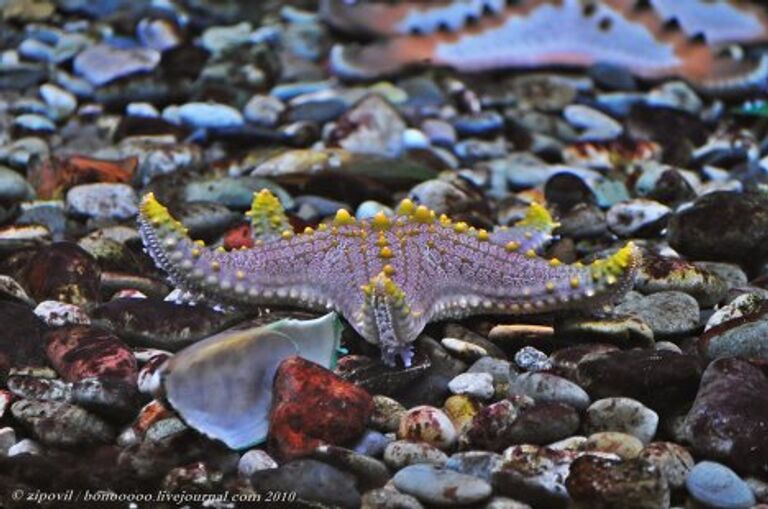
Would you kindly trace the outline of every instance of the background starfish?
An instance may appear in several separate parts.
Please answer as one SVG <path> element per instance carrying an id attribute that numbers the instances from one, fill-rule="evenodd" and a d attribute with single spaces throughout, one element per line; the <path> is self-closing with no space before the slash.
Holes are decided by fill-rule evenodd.
<path id="1" fill-rule="evenodd" d="M 288 223 L 278 199 L 265 190 L 255 195 L 249 214 L 256 238 L 254 248 L 234 251 L 212 250 L 189 238 L 186 230 L 151 193 L 145 196 L 140 207 L 140 232 L 147 250 L 176 286 L 200 297 L 240 305 L 282 304 L 315 309 L 336 309 L 366 340 L 381 347 L 385 362 L 392 364 L 398 354 L 408 366 L 412 354 L 410 346 L 429 321 L 490 313 L 525 314 L 569 308 L 599 307 L 627 290 L 632 282 L 639 254 L 631 243 L 612 256 L 586 266 L 579 264 L 567 265 L 539 257 L 535 252 L 548 240 L 550 230 L 556 225 L 544 208 L 535 204 L 515 227 L 491 233 L 448 218 L 404 199 L 393 218 L 381 213 L 368 220 L 357 221 L 345 210 L 339 210 L 331 224 L 321 224 L 316 231 L 309 228 L 299 235 L 285 228 Z"/>
<path id="2" fill-rule="evenodd" d="M 375 1 L 321 0 L 321 16 L 332 26 L 349 33 L 384 38 L 381 42 L 361 46 L 349 45 L 335 47 L 331 55 L 331 67 L 342 77 L 367 79 L 397 72 L 406 66 L 426 63 L 451 67 L 464 72 L 514 67 L 569 66 L 588 66 L 600 63 L 624 67 L 638 76 L 651 79 L 678 76 L 709 92 L 724 92 L 747 88 L 763 88 L 768 74 L 768 57 L 750 58 L 722 51 L 729 44 L 768 42 L 768 11 L 754 3 L 732 0 L 525 0 L 513 2 L 498 0 L 451 0 L 384 2 Z"/>

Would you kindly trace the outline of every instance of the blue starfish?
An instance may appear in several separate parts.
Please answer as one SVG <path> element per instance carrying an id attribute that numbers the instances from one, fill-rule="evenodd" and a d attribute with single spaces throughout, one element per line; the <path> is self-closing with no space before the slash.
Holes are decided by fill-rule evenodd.
<path id="1" fill-rule="evenodd" d="M 186 230 L 151 193 L 143 198 L 140 209 L 140 232 L 147 251 L 177 287 L 205 299 L 237 305 L 287 305 L 312 309 L 333 309 L 341 313 L 362 337 L 381 348 L 384 361 L 392 365 L 399 355 L 408 366 L 412 355 L 411 345 L 429 321 L 480 314 L 527 314 L 571 308 L 596 308 L 610 302 L 631 286 L 639 257 L 638 251 L 631 243 L 608 258 L 587 265 L 567 264 L 539 257 L 536 252 L 551 238 L 550 232 L 555 225 L 545 208 L 535 204 L 515 227 L 490 233 L 447 218 L 408 200 L 401 202 L 393 218 L 381 213 L 370 219 L 357 221 L 344 209 L 338 211 L 333 221 L 295 235 L 277 198 L 265 190 L 255 194 L 249 215 L 255 237 L 254 248 L 230 251 L 209 249 L 201 242 L 190 239 Z"/>

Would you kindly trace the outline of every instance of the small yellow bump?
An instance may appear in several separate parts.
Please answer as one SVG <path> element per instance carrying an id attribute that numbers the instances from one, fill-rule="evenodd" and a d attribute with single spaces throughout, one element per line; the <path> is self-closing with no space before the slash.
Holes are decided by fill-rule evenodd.
<path id="1" fill-rule="evenodd" d="M 579 288 L 580 284 L 580 278 L 577 276 L 575 276 L 570 279 L 570 284 L 571 288 L 575 289 Z"/>
<path id="2" fill-rule="evenodd" d="M 308 226 L 304 229 L 303 233 L 307 235 L 311 235 L 314 234 L 315 230 L 312 228 Z"/>
<path id="3" fill-rule="evenodd" d="M 439 221 L 441 225 L 447 227 L 451 225 L 451 221 L 449 217 L 445 214 L 441 214 L 439 217 Z"/>
<path id="4" fill-rule="evenodd" d="M 221 268 L 221 266 L 219 262 L 217 261 L 213 261 L 210 265 L 211 270 L 215 271 L 219 271 Z"/>
<path id="5" fill-rule="evenodd" d="M 201 250 L 198 248 L 193 248 L 191 251 L 191 256 L 195 258 L 197 258 L 201 256 Z"/>
<path id="6" fill-rule="evenodd" d="M 424 205 L 419 205 L 415 210 L 413 214 L 413 219 L 417 222 L 421 223 L 428 224 L 434 221 L 434 212 L 430 210 Z"/>
<path id="7" fill-rule="evenodd" d="M 551 281 L 550 281 L 545 284 L 546 291 L 551 293 L 554 292 L 555 288 L 555 283 Z"/>
<path id="8" fill-rule="evenodd" d="M 467 223 L 465 222 L 459 222 L 454 224 L 454 231 L 457 233 L 465 233 L 468 231 L 469 227 Z"/>
<path id="9" fill-rule="evenodd" d="M 355 220 L 346 209 L 339 209 L 337 212 L 333 221 L 334 225 L 338 226 L 347 225 L 351 225 L 355 223 Z"/>
<path id="10" fill-rule="evenodd" d="M 394 275 L 395 271 L 395 268 L 390 264 L 386 264 L 382 269 L 382 270 L 386 276 L 390 276 Z"/>
<path id="11" fill-rule="evenodd" d="M 606 277 L 606 284 L 610 286 L 611 286 L 617 283 L 617 279 L 614 275 L 610 274 Z"/>
<path id="12" fill-rule="evenodd" d="M 526 257 L 531 258 L 535 258 L 537 257 L 536 253 L 533 249 L 529 249 L 525 254 Z"/>
<path id="13" fill-rule="evenodd" d="M 375 229 L 379 230 L 383 230 L 388 229 L 391 225 L 391 221 L 383 211 L 379 211 L 371 220 L 371 226 Z"/>
<path id="14" fill-rule="evenodd" d="M 294 232 L 291 230 L 285 230 L 281 232 L 281 235 L 282 239 L 287 240 L 291 239 L 294 235 Z"/>
<path id="15" fill-rule="evenodd" d="M 205 242 L 202 240 L 196 240 L 195 239 L 194 244 L 200 247 L 205 247 Z"/>
<path id="16" fill-rule="evenodd" d="M 533 235 L 532 232 L 525 232 L 524 235 L 525 238 L 529 240 L 532 239 Z"/>
<path id="17" fill-rule="evenodd" d="M 241 270 L 237 270 L 235 274 L 236 279 L 241 280 L 245 279 L 246 274 L 245 273 L 245 272 Z"/>
<path id="18" fill-rule="evenodd" d="M 392 251 L 389 247 L 383 247 L 380 249 L 379 256 L 382 258 L 388 259 L 393 257 L 394 253 Z"/>
<path id="19" fill-rule="evenodd" d="M 515 241 L 509 241 L 505 246 L 506 251 L 511 252 L 517 251 L 520 247 L 519 243 Z"/>
<path id="20" fill-rule="evenodd" d="M 375 243 L 377 247 L 383 247 L 388 245 L 389 244 L 388 240 L 384 234 L 383 232 L 380 232 L 377 239 Z"/>
<path id="21" fill-rule="evenodd" d="M 426 243 L 427 247 L 432 248 L 436 247 L 435 246 L 435 242 L 432 240 L 427 240 Z"/>
<path id="22" fill-rule="evenodd" d="M 215 252 L 220 253 L 226 253 L 226 251 L 224 247 L 222 246 L 220 246 L 216 248 Z"/>
<path id="23" fill-rule="evenodd" d="M 561 265 L 562 265 L 562 263 L 559 259 L 555 258 L 551 258 L 553 259 L 550 259 L 549 264 L 551 267 L 557 267 Z"/>
<path id="24" fill-rule="evenodd" d="M 478 241 L 488 241 L 490 238 L 489 233 L 484 229 L 480 229 L 479 231 L 478 229 L 477 237 Z"/>
<path id="25" fill-rule="evenodd" d="M 403 199 L 400 203 L 397 209 L 397 215 L 411 215 L 416 207 L 414 203 L 409 199 Z"/>
<path id="26" fill-rule="evenodd" d="M 325 223 L 320 223 L 317 228 L 317 231 L 322 232 L 326 231 L 328 229 L 328 225 Z"/>

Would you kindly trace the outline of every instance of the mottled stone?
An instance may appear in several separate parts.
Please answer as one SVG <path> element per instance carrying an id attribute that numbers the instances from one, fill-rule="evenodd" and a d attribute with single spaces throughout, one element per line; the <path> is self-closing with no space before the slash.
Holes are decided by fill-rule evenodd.
<path id="1" fill-rule="evenodd" d="M 71 188 L 68 192 L 66 198 L 67 207 L 70 213 L 98 219 L 111 219 L 124 220 L 135 216 L 138 212 L 137 204 L 138 200 L 135 192 L 131 186 L 118 183 L 96 183 L 94 184 L 82 184 Z"/>
<path id="2" fill-rule="evenodd" d="M 113 440 L 115 434 L 110 426 L 99 418 L 77 406 L 61 402 L 48 401 L 20 400 L 13 404 L 11 410 L 14 417 L 31 429 L 36 438 L 47 445 L 60 446 L 74 446 L 90 444 L 107 443 Z"/>
<path id="3" fill-rule="evenodd" d="M 370 395 L 362 389 L 341 379 L 322 367 L 300 357 L 291 357 L 281 363 L 275 376 L 272 407 L 270 413 L 269 447 L 278 459 L 291 459 L 310 454 L 317 446 L 329 443 L 343 445 L 354 440 L 362 434 L 372 411 L 373 403 Z"/>
<path id="4" fill-rule="evenodd" d="M 619 431 L 635 436 L 645 444 L 650 443 L 656 433 L 659 419 L 658 414 L 638 401 L 628 398 L 615 397 L 597 400 L 587 408 L 585 417 L 584 428 L 587 433 L 593 433 L 601 431 Z"/>
<path id="5" fill-rule="evenodd" d="M 682 260 L 663 257 L 645 256 L 640 267 L 634 288 L 645 294 L 669 291 L 678 291 L 686 293 L 695 298 L 701 307 L 711 307 L 720 302 L 725 296 L 728 289 L 728 283 L 717 274 Z"/>
<path id="6" fill-rule="evenodd" d="M 131 351 L 115 336 L 110 333 L 88 326 L 72 325 L 56 328 L 45 335 L 46 351 L 51 362 L 58 372 L 65 380 L 73 382 L 90 377 L 101 377 L 119 379 L 135 387 L 137 376 L 137 362 Z"/>
<path id="7" fill-rule="evenodd" d="M 604 431 L 591 434 L 583 444 L 582 450 L 589 451 L 596 451 L 613 454 L 623 459 L 632 459 L 638 457 L 643 448 L 643 443 L 636 437 L 623 432 L 611 431 Z"/>
<path id="8" fill-rule="evenodd" d="M 34 313 L 44 321 L 48 326 L 57 327 L 67 325 L 86 325 L 90 324 L 90 318 L 83 309 L 76 305 L 55 301 L 42 301 L 35 309 Z"/>
<path id="9" fill-rule="evenodd" d="M 94 309 L 91 316 L 95 324 L 110 330 L 132 346 L 150 346 L 175 351 L 225 328 L 231 321 L 232 317 L 200 305 L 193 306 L 149 298 L 143 299 L 122 298 L 113 300 Z"/>
<path id="10" fill-rule="evenodd" d="M 398 438 L 425 442 L 440 449 L 449 449 L 456 442 L 457 434 L 454 425 L 447 415 L 440 409 L 425 405 L 409 409 L 401 418 L 398 433 Z"/>
<path id="11" fill-rule="evenodd" d="M 74 70 L 95 86 L 101 86 L 119 78 L 138 73 L 152 71 L 160 61 L 160 54 L 157 50 L 142 48 L 122 49 L 103 44 L 97 44 L 88 47 L 75 58 L 74 65 Z"/>
<path id="12" fill-rule="evenodd" d="M 390 103 L 378 95 L 372 94 L 362 100 L 340 118 L 330 137 L 341 147 L 352 152 L 375 154 L 393 157 L 399 156 L 403 148 L 402 137 L 406 124 Z"/>
<path id="13" fill-rule="evenodd" d="M 82 306 L 87 306 L 100 301 L 100 280 L 101 270 L 93 258 L 85 251 L 75 244 L 64 242 L 57 242 L 40 249 L 29 261 L 24 272 L 24 281 L 32 297 L 39 302 L 46 300 L 55 300 Z"/>
<path id="14" fill-rule="evenodd" d="M 673 490 L 682 488 L 690 471 L 694 465 L 694 459 L 690 452 L 683 446 L 672 442 L 652 442 L 643 448 L 638 457 L 656 466 L 666 478 L 670 486 Z"/>
<path id="15" fill-rule="evenodd" d="M 371 490 L 362 495 L 361 504 L 362 509 L 422 509 L 423 505 L 415 497 L 400 492 L 393 488 L 389 487 Z"/>
<path id="16" fill-rule="evenodd" d="M 476 503 L 489 497 L 492 490 L 490 484 L 479 478 L 432 465 L 420 464 L 405 467 L 396 474 L 393 479 L 395 487 L 402 492 L 415 496 L 421 501 L 438 506 L 445 506 L 462 505 Z"/>
<path id="17" fill-rule="evenodd" d="M 411 464 L 424 463 L 434 464 L 440 466 L 445 465 L 449 457 L 444 452 L 437 448 L 424 442 L 415 442 L 407 440 L 397 440 L 388 444 L 384 452 L 383 458 L 386 464 L 394 470 L 398 470 Z"/>
<path id="18" fill-rule="evenodd" d="M 495 392 L 493 384 L 493 376 L 487 373 L 464 373 L 453 378 L 449 383 L 448 386 L 452 393 L 459 395 L 463 394 L 475 397 L 481 400 L 486 400 L 491 398 Z"/>
<path id="19" fill-rule="evenodd" d="M 7 301 L 0 301 L 0 322 L 4 324 L 0 328 L 0 379 L 4 379 L 12 368 L 40 367 L 46 365 L 45 355 L 42 336 L 45 325 L 34 313 L 30 306 Z"/>
<path id="20" fill-rule="evenodd" d="M 568 492 L 575 502 L 574 507 L 582 508 L 627 509 L 668 509 L 670 505 L 670 491 L 666 480 L 656 467 L 642 460 L 617 461 L 591 456 L 583 456 L 572 463 L 566 484 Z"/>
<path id="21" fill-rule="evenodd" d="M 708 328 L 698 341 L 699 350 L 706 358 L 711 360 L 728 357 L 738 357 L 768 360 L 768 303 L 755 298 L 753 294 L 748 294 L 739 297 L 730 305 L 720 310 L 730 315 L 734 318 Z M 725 319 L 726 315 L 720 318 Z"/>

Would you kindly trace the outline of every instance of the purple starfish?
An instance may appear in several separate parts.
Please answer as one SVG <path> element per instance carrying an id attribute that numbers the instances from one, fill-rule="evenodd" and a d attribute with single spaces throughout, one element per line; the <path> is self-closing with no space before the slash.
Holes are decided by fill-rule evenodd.
<path id="1" fill-rule="evenodd" d="M 339 210 L 332 222 L 296 235 L 290 228 L 277 198 L 265 190 L 255 195 L 250 215 L 255 238 L 254 248 L 232 251 L 212 250 L 189 238 L 186 230 L 151 193 L 145 196 L 140 207 L 140 232 L 148 252 L 176 286 L 199 297 L 237 305 L 288 305 L 312 309 L 333 309 L 341 313 L 362 337 L 381 348 L 384 361 L 392 365 L 399 355 L 408 366 L 412 356 L 411 345 L 429 321 L 480 314 L 526 314 L 571 308 L 596 308 L 611 301 L 631 287 L 639 256 L 637 249 L 630 243 L 612 256 L 586 265 L 567 265 L 539 257 L 535 252 L 549 240 L 551 230 L 555 225 L 545 208 L 535 204 L 515 227 L 490 233 L 447 218 L 408 200 L 401 202 L 394 218 L 381 213 L 370 219 L 357 221 L 345 210 Z"/>

